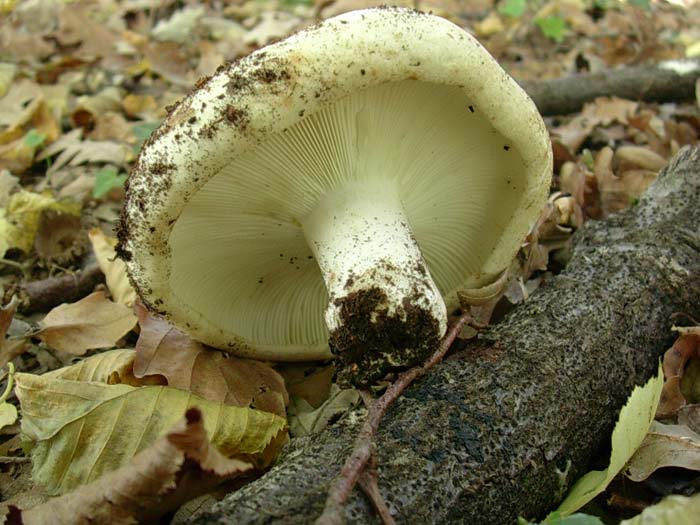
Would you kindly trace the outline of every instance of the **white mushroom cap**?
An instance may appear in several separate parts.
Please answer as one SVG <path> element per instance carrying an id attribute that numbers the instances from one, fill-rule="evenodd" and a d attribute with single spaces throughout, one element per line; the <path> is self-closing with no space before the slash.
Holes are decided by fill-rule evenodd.
<path id="1" fill-rule="evenodd" d="M 119 246 L 134 285 L 146 304 L 201 341 L 252 358 L 286 360 L 329 358 L 328 326 L 343 322 L 332 301 L 363 277 L 351 268 L 373 266 L 381 251 L 396 255 L 398 266 L 410 274 L 405 285 L 395 282 L 396 289 L 413 286 L 419 277 L 408 265 L 426 264 L 419 302 L 435 319 L 436 338 L 444 333 L 446 316 L 441 294 L 449 310 L 458 306 L 458 291 L 489 285 L 508 267 L 545 201 L 550 182 L 552 157 L 548 133 L 532 101 L 471 35 L 442 18 L 403 8 L 379 8 L 346 13 L 259 50 L 219 71 L 184 98 L 145 145 L 130 176 Z M 351 217 L 353 203 L 368 203 L 384 212 L 383 218 L 334 219 L 346 229 L 344 233 L 326 229 L 338 208 Z M 367 242 L 348 264 L 337 252 L 351 234 L 359 238 L 362 221 L 369 224 Z M 382 227 L 392 222 L 405 223 L 394 236 Z M 406 255 L 397 254 L 399 244 L 408 244 Z M 333 237 L 325 249 L 319 240 Z M 406 318 L 406 312 L 389 312 Z"/>

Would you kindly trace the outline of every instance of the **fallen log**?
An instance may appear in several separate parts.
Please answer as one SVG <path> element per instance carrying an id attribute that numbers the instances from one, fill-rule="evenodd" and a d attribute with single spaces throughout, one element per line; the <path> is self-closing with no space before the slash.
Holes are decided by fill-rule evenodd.
<path id="1" fill-rule="evenodd" d="M 571 484 L 588 469 L 588 461 L 609 438 L 617 413 L 635 384 L 642 384 L 657 368 L 658 358 L 673 340 L 671 315 L 678 312 L 700 315 L 700 149 L 684 149 L 659 176 L 638 205 L 603 222 L 589 222 L 576 236 L 576 247 L 568 267 L 508 315 L 501 323 L 481 333 L 478 339 L 437 366 L 410 387 L 383 418 L 377 438 L 379 488 L 398 524 L 514 524 L 519 515 L 536 519 L 558 504 Z M 319 435 L 293 441 L 278 465 L 260 479 L 231 494 L 217 505 L 190 518 L 192 523 L 239 523 L 310 524 L 321 513 L 329 486 L 350 451 L 365 410 L 357 409 Z M 346 509 L 347 523 L 378 523 L 366 498 L 357 488 Z"/>

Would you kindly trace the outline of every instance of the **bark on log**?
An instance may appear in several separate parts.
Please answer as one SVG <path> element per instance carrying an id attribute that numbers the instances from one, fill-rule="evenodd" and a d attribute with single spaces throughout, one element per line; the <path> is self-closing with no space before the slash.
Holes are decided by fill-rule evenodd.
<path id="1" fill-rule="evenodd" d="M 673 340 L 671 313 L 682 311 L 698 316 L 700 306 L 700 149 L 686 149 L 664 170 L 637 206 L 602 223 L 590 222 L 578 234 L 574 254 L 567 269 L 464 350 L 453 355 L 412 386 L 387 414 L 377 435 L 379 487 L 398 523 L 423 524 L 514 524 L 518 515 L 536 519 L 558 504 L 572 482 L 587 470 L 587 462 L 609 438 L 617 413 L 635 384 L 644 383 L 656 369 L 659 357 Z M 192 523 L 250 523 L 309 524 L 321 513 L 330 480 L 337 475 L 354 439 L 363 410 L 358 409 L 319 435 L 293 441 L 282 461 L 265 476 L 229 496 L 211 509 L 192 517 Z M 357 489 L 345 512 L 348 523 L 377 523 L 365 497 Z"/>
<path id="2" fill-rule="evenodd" d="M 651 102 L 663 102 L 691 100 L 695 97 L 695 84 L 700 75 L 700 61 L 692 59 L 661 62 L 653 65 L 625 67 L 588 74 L 575 75 L 552 80 L 537 82 L 521 82 L 521 85 L 535 102 L 542 115 L 561 115 L 579 111 L 585 103 L 591 101 L 600 96 L 615 96 L 632 100 Z"/>

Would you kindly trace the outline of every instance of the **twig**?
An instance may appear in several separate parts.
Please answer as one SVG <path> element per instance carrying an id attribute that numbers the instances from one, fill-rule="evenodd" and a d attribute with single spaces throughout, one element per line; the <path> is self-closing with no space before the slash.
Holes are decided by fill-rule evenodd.
<path id="1" fill-rule="evenodd" d="M 587 73 L 543 81 L 524 81 L 519 83 L 533 100 L 543 115 L 565 114 L 579 111 L 584 104 L 600 96 L 615 96 L 628 99 L 652 102 L 676 102 L 695 99 L 695 84 L 700 75 L 700 61 L 696 59 L 666 61 L 651 65 L 647 65 L 617 68 L 594 73 Z"/>
<path id="2" fill-rule="evenodd" d="M 64 302 L 72 302 L 80 299 L 89 294 L 97 284 L 104 282 L 104 275 L 97 264 L 95 263 L 76 273 L 24 283 L 17 290 L 20 300 L 19 310 L 23 313 L 44 312 Z"/>
<path id="3" fill-rule="evenodd" d="M 341 525 L 344 521 L 344 507 L 366 464 L 372 455 L 373 451 L 373 439 L 380 422 L 389 407 L 415 379 L 425 374 L 430 368 L 439 363 L 464 326 L 471 318 L 468 313 L 463 313 L 448 332 L 438 350 L 423 365 L 412 368 L 401 374 L 396 381 L 389 386 L 385 393 L 369 406 L 367 416 L 357 436 L 352 453 L 347 459 L 339 475 L 331 484 L 322 515 L 315 521 L 315 525 Z"/>
<path id="4" fill-rule="evenodd" d="M 32 460 L 28 457 L 3 456 L 0 456 L 0 464 L 6 464 L 10 463 L 17 464 L 27 463 L 31 461 Z"/>
<path id="5" fill-rule="evenodd" d="M 373 442 L 373 450 L 367 465 L 361 474 L 358 481 L 359 486 L 370 500 L 377 514 L 380 518 L 383 525 L 395 525 L 395 521 L 392 516 L 386 503 L 379 490 L 377 479 L 376 464 L 376 446 Z"/>

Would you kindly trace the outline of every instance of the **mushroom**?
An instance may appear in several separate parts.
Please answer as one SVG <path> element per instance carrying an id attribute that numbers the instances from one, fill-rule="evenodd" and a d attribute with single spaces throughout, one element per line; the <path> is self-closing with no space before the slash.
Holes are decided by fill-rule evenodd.
<path id="1" fill-rule="evenodd" d="M 389 370 L 417 363 L 433 351 L 446 330 L 448 312 L 459 307 L 459 292 L 487 286 L 502 277 L 543 205 L 550 185 L 552 157 L 548 133 L 532 101 L 473 37 L 445 19 L 405 8 L 376 8 L 342 14 L 254 52 L 203 80 L 177 105 L 144 146 L 131 173 L 120 230 L 120 254 L 144 303 L 199 340 L 243 357 L 291 361 L 340 357 L 346 377 L 361 385 L 381 377 Z"/>

